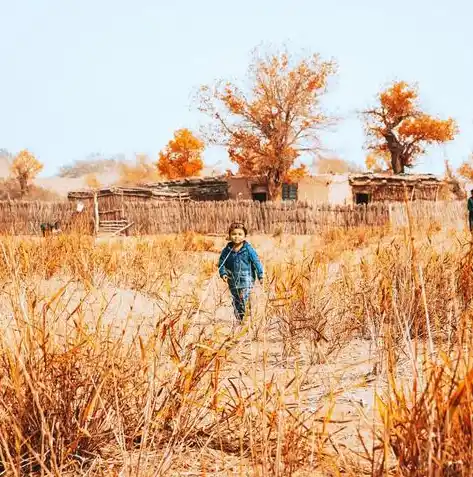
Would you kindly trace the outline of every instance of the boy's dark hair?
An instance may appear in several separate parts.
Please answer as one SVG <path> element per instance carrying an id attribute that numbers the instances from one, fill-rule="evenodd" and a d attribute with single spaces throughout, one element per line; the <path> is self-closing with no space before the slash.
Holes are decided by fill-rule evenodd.
<path id="1" fill-rule="evenodd" d="M 232 232 L 236 229 L 240 229 L 244 231 L 246 237 L 247 234 L 248 236 L 248 232 L 246 227 L 244 224 L 237 222 L 231 224 L 228 231 L 228 235 L 230 236 Z"/>

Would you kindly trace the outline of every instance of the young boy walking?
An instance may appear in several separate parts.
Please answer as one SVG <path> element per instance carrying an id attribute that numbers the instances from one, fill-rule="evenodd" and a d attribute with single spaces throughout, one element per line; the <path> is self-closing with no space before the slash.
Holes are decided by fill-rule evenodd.
<path id="1" fill-rule="evenodd" d="M 254 285 L 256 278 L 261 282 L 263 281 L 263 267 L 255 250 L 246 240 L 248 232 L 245 226 L 240 223 L 232 223 L 229 229 L 229 237 L 230 241 L 222 251 L 220 257 L 218 265 L 220 277 L 228 284 L 232 297 L 234 310 L 237 320 L 241 323 L 245 317 L 247 306 L 251 291 Z"/>

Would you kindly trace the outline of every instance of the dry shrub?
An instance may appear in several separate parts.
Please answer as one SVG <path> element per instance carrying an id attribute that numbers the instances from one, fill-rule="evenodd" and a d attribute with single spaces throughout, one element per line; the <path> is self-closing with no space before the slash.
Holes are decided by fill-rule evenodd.
<path id="1" fill-rule="evenodd" d="M 135 335 L 129 343 L 125 342 L 123 334 L 117 336 L 100 330 L 101 316 L 97 317 L 97 324 L 92 327 L 82 320 L 79 311 L 71 315 L 73 326 L 68 327 L 52 312 L 51 301 L 39 309 L 34 305 L 40 302 L 36 298 L 27 312 L 27 323 L 19 301 L 14 311 L 15 325 L 7 340 L 3 334 L 1 345 L 3 359 L 0 365 L 0 372 L 5 391 L 0 402 L 0 464 L 8 475 L 31 475 L 36 472 L 50 472 L 54 475 L 61 475 L 65 472 L 83 472 L 98 456 L 105 457 L 117 445 L 123 452 L 152 447 L 164 448 L 181 439 L 193 439 L 194 432 L 198 432 L 197 423 L 203 423 L 211 397 L 209 366 L 227 341 L 209 353 L 199 353 L 200 340 L 185 346 L 180 345 L 186 337 L 185 316 L 169 316 L 156 324 L 155 333 L 147 339 Z M 67 329 L 67 339 L 58 334 L 61 327 Z M 194 405 L 198 403 L 201 411 L 194 413 Z"/>
<path id="2" fill-rule="evenodd" d="M 325 284 L 327 277 L 327 268 L 324 263 L 319 261 L 317 254 L 302 260 L 273 266 L 268 272 L 269 279 L 273 293 L 269 301 L 269 305 L 266 311 L 268 319 L 276 322 L 282 342 L 284 355 L 298 353 L 303 342 L 308 350 L 308 358 L 311 363 L 318 362 L 326 357 L 342 345 L 342 335 L 338 334 L 338 329 L 330 324 L 336 305 L 332 303 L 330 295 L 326 293 Z"/>
<path id="3" fill-rule="evenodd" d="M 409 338 L 426 338 L 429 332 L 438 338 L 445 338 L 450 331 L 452 312 L 456 295 L 454 278 L 456 257 L 450 254 L 439 254 L 430 246 L 426 246 L 417 251 L 417 262 L 412 256 L 410 250 L 397 241 L 385 247 L 379 247 L 373 255 L 362 259 L 358 268 L 349 272 L 342 272 L 342 276 L 333 284 L 332 292 L 337 294 L 340 315 L 349 323 L 353 323 L 353 332 L 357 331 L 364 336 L 373 338 L 381 336 L 387 325 L 391 336 L 397 343 L 407 331 Z M 428 319 L 433 327 L 428 329 Z M 423 301 L 425 295 L 426 308 Z"/>
<path id="4" fill-rule="evenodd" d="M 179 242 L 181 245 L 183 251 L 214 251 L 214 242 L 202 235 L 196 234 L 192 232 L 186 232 L 179 238 Z"/>
<path id="5" fill-rule="evenodd" d="M 378 242 L 387 235 L 388 231 L 387 227 L 354 227 L 350 228 L 330 228 L 326 229 L 321 233 L 320 237 L 322 241 L 323 247 L 320 252 L 324 256 L 329 260 L 336 260 L 344 251 L 351 251 L 365 247 Z"/>
<path id="6" fill-rule="evenodd" d="M 135 431 L 140 406 L 144 406 L 147 384 L 136 350 L 128 350 L 118 342 L 113 342 L 92 333 L 84 333 L 78 322 L 69 337 L 69 342 L 62 346 L 52 342 L 51 335 L 45 324 L 34 320 L 26 326 L 16 323 L 19 329 L 13 341 L 7 342 L 2 337 L 1 348 L 3 358 L 0 366 L 4 391 L 0 403 L 1 422 L 0 427 L 0 466 L 7 475 L 32 475 L 36 472 L 49 471 L 56 475 L 74 469 L 79 470 L 83 463 L 101 453 L 120 435 L 126 440 Z M 23 342 L 24 336 L 29 336 L 28 343 Z"/>
<path id="7" fill-rule="evenodd" d="M 428 225 L 426 233 L 429 236 L 433 235 L 441 231 L 442 229 L 443 228 L 441 223 L 437 221 L 433 221 Z"/>
<path id="8" fill-rule="evenodd" d="M 438 362 L 429 362 L 423 366 L 423 383 L 416 375 L 409 386 L 398 385 L 392 375 L 390 394 L 384 401 L 379 400 L 384 429 L 379 433 L 378 438 L 384 451 L 376 475 L 386 475 L 386 468 L 390 467 L 393 474 L 400 476 L 439 476 L 458 477 L 473 474 L 473 423 L 472 419 L 473 411 L 471 396 L 473 389 L 473 368 L 470 355 L 459 352 L 454 357 L 443 353 Z M 397 462 L 389 467 L 389 451 L 393 452 Z"/>
<path id="9" fill-rule="evenodd" d="M 120 185 L 128 186 L 137 185 L 147 182 L 154 182 L 162 179 L 157 167 L 148 156 L 140 154 L 136 156 L 134 163 L 130 162 L 122 162 L 118 163 L 119 180 L 116 182 Z"/>
<path id="10" fill-rule="evenodd" d="M 390 390 L 384 398 L 384 427 L 371 448 L 382 449 L 380 468 L 373 454 L 373 475 L 383 475 L 390 463 L 391 450 L 397 459 L 398 475 L 459 475 L 459 460 L 466 475 L 473 469 L 467 443 L 471 441 L 470 409 L 471 385 L 471 280 L 473 261 L 470 248 L 461 248 L 461 242 L 440 253 L 428 242 L 412 251 L 410 242 L 394 239 L 388 244 L 372 245 L 384 232 L 377 230 L 335 232 L 320 250 L 305 251 L 300 258 L 290 256 L 295 242 L 287 241 L 286 250 L 266 264 L 269 295 L 263 316 L 256 316 L 263 340 L 276 338 L 271 349 L 258 350 L 262 341 L 253 342 L 246 326 L 238 334 L 222 331 L 222 324 L 196 323 L 195 316 L 202 294 L 194 290 L 195 283 L 203 286 L 218 258 L 205 253 L 214 248 L 214 241 L 195 234 L 102 242 L 79 236 L 64 236 L 41 240 L 4 237 L 0 242 L 0 278 L 4 284 L 1 305 L 11 304 L 11 323 L 0 333 L 0 380 L 3 390 L 0 402 L 0 460 L 6 475 L 115 475 L 121 470 L 127 475 L 167 475 L 189 469 L 203 475 L 223 471 L 265 475 L 311 475 L 328 461 L 328 442 L 335 447 L 347 473 L 350 460 L 348 449 L 336 445 L 331 431 L 332 397 L 317 398 L 315 376 L 309 373 L 314 363 L 334 364 L 333 353 L 360 335 L 368 337 L 387 364 Z M 160 307 L 142 330 L 132 313 L 126 325 L 108 328 L 106 310 L 86 316 L 86 293 L 111 283 L 120 290 L 139 290 Z M 442 362 L 429 365 L 405 388 L 397 380 L 407 375 L 401 364 L 406 354 L 412 358 L 411 369 L 424 357 L 411 353 L 432 345 L 443 353 Z M 69 302 L 67 284 L 74 282 L 86 290 L 84 298 L 65 315 L 57 302 Z M 309 354 L 287 371 L 271 363 L 283 354 L 300 358 L 303 345 Z M 39 283 L 52 278 L 66 285 L 53 297 L 44 297 Z M 358 262 L 350 263 L 341 256 L 356 243 L 363 247 Z M 205 310 L 211 321 L 219 321 L 214 311 Z M 308 401 L 301 398 L 308 389 L 313 393 Z M 195 451 L 195 462 L 183 457 Z M 189 280 L 187 289 L 180 288 L 183 279 Z M 456 449 L 450 436 L 459 436 Z M 242 358 L 250 350 L 257 354 Z"/>
<path id="11" fill-rule="evenodd" d="M 413 264 L 399 248 L 392 256 L 385 257 L 392 277 L 385 290 L 390 291 L 389 300 L 378 300 L 376 308 L 372 301 L 363 301 L 363 310 L 377 317 L 383 309 L 389 311 L 396 302 L 396 323 L 388 322 L 384 356 L 388 385 L 378 402 L 382 425 L 376 433 L 376 441 L 373 447 L 371 476 L 441 476 L 456 477 L 473 475 L 473 410 L 471 397 L 473 391 L 472 332 L 471 286 L 472 256 L 471 244 L 460 241 L 452 244 L 448 253 L 438 254 L 430 244 L 420 248 L 413 262 L 424 270 L 419 276 L 421 291 L 420 301 L 425 290 L 426 311 L 423 304 L 417 314 L 403 292 L 407 288 L 415 288 L 416 282 L 413 276 Z M 381 273 L 381 283 L 387 279 L 378 260 L 373 267 L 378 271 L 367 280 L 376 280 L 376 273 Z M 408 361 L 401 364 L 397 360 L 397 356 L 404 343 Z M 404 268 L 404 279 L 399 282 L 399 272 Z"/>
<path id="12" fill-rule="evenodd" d="M 325 447 L 329 438 L 327 427 L 331 419 L 331 411 L 321 415 L 318 409 L 291 408 L 286 400 L 295 390 L 299 392 L 303 377 L 296 371 L 295 376 L 282 385 L 276 383 L 274 377 L 261 383 L 255 391 L 249 392 L 241 381 L 229 381 L 224 385 L 227 391 L 225 401 L 220 404 L 225 411 L 221 417 L 229 422 L 229 429 L 236 430 L 233 434 L 226 432 L 228 451 L 239 452 L 242 448 L 249 457 L 252 468 L 259 471 L 261 475 L 282 475 L 287 476 L 298 475 L 297 471 L 307 468 L 308 463 L 312 472 L 321 465 L 323 460 L 328 457 Z"/>
<path id="13" fill-rule="evenodd" d="M 181 300 L 172 300 L 182 270 L 197 268 L 189 256 L 173 249 L 175 241 L 163 245 L 162 239 L 94 243 L 90 237 L 62 236 L 44 240 L 23 240 L 6 237 L 1 240 L 0 272 L 5 281 L 2 298 L 10 302 L 12 322 L 0 333 L 0 375 L 3 391 L 0 401 L 0 465 L 6 475 L 107 475 L 110 462 L 123 469 L 127 468 L 126 455 L 137 456 L 129 475 L 148 475 L 145 455 L 153 454 L 153 475 L 166 475 L 184 449 L 208 449 L 238 458 L 242 466 L 263 470 L 266 475 L 291 476 L 301 469 L 318 467 L 324 459 L 330 413 L 324 415 L 317 409 L 293 409 L 285 399 L 300 392 L 303 377 L 288 378 L 284 385 L 270 377 L 262 383 L 249 384 L 246 375 L 231 370 L 247 331 L 237 335 L 214 332 L 213 328 L 201 327 L 197 334 L 190 322 L 198 306 L 188 294 Z M 169 294 L 169 301 L 159 300 L 161 311 L 144 333 L 138 324 L 106 325 L 106 309 L 92 316 L 85 314 L 87 294 L 64 315 L 65 305 L 70 302 L 68 287 L 74 281 L 89 290 L 111 281 L 118 286 L 139 287 L 154 297 Z M 64 284 L 52 298 L 42 295 L 40 283 L 53 277 Z M 191 239 L 185 247 L 202 247 Z"/>
<path id="14" fill-rule="evenodd" d="M 457 277 L 456 283 L 459 290 L 459 294 L 463 307 L 466 308 L 470 305 L 473 297 L 473 250 L 472 243 L 468 243 L 462 247 L 463 249 L 463 256 L 462 256 L 457 269 Z"/>
<path id="15" fill-rule="evenodd" d="M 161 243 L 164 248 L 172 250 L 175 252 L 201 252 L 210 251 L 214 252 L 219 251 L 215 247 L 214 241 L 204 235 L 193 232 L 186 232 L 176 235 L 162 236 L 161 238 L 151 239 Z"/>
<path id="16" fill-rule="evenodd" d="M 205 250 L 214 245 L 212 241 L 193 235 L 183 240 L 178 237 L 170 239 L 140 239 L 128 242 L 102 243 L 96 244 L 93 237 L 81 235 L 61 235 L 42 240 L 27 240 L 10 237 L 1 238 L 0 245 L 5 251 L 0 257 L 0 275 L 7 279 L 14 272 L 23 279 L 44 278 L 48 279 L 54 276 L 72 276 L 81 281 L 97 285 L 106 278 L 111 280 L 116 284 L 130 285 L 133 289 L 146 289 L 157 288 L 156 281 L 158 277 L 176 277 L 179 269 L 186 263 L 191 270 L 192 260 L 179 252 L 193 250 Z"/>
<path id="17" fill-rule="evenodd" d="M 105 158 L 98 155 L 88 157 L 87 159 L 77 160 L 69 164 L 64 165 L 60 167 L 58 176 L 64 178 L 77 178 L 86 176 L 90 174 L 96 175 L 101 174 L 113 175 L 125 161 L 118 157 Z"/>
<path id="18" fill-rule="evenodd" d="M 42 240 L 33 239 L 29 240 L 7 237 L 1 240 L 0 245 L 4 251 L 0 256 L 0 275 L 6 279 L 14 274 L 23 280 L 39 278 L 48 279 L 54 276 L 72 276 L 79 280 L 92 284 L 96 282 L 99 275 L 113 274 L 116 270 L 111 262 L 111 256 L 106 251 L 104 247 L 95 247 L 93 237 L 78 235 L 65 236 L 65 234 Z"/>
<path id="19" fill-rule="evenodd" d="M 58 332 L 60 327 L 68 327 L 52 313 L 44 314 L 44 308 L 35 306 L 39 301 L 34 300 L 24 323 L 20 302 L 15 312 L 14 332 L 2 336 L 0 344 L 3 358 L 0 364 L 0 373 L 4 390 L 0 403 L 0 467 L 7 475 L 33 475 L 43 473 L 57 476 L 69 473 L 84 474 L 97 459 L 118 459 L 117 453 L 152 451 L 164 456 L 186 447 L 205 445 L 249 460 L 256 466 L 264 466 L 271 476 L 277 467 L 280 475 L 291 475 L 311 458 L 315 467 L 323 454 L 322 449 L 327 436 L 320 423 L 317 411 L 291 411 L 285 406 L 284 395 L 293 393 L 294 379 L 281 389 L 271 380 L 255 391 L 249 391 L 240 379 L 230 379 L 220 374 L 238 341 L 231 337 L 207 337 L 203 332 L 196 337 L 189 336 L 189 317 L 180 315 L 169 316 L 157 322 L 154 333 L 147 338 L 135 336 L 127 343 L 121 334 L 100 331 L 101 316 L 95 326 L 87 325 L 76 312 L 70 318 L 73 324 L 68 328 L 66 340 Z M 169 460 L 158 457 L 154 475 L 165 475 L 169 467 Z"/>

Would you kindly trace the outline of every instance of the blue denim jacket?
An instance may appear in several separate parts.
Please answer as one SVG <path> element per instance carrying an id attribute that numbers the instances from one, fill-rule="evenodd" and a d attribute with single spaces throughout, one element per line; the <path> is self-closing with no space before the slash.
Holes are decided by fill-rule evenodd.
<path id="1" fill-rule="evenodd" d="M 237 288 L 245 288 L 252 287 L 256 278 L 263 280 L 263 267 L 255 250 L 249 243 L 245 241 L 241 249 L 237 252 L 232 250 L 233 245 L 230 241 L 222 251 L 219 260 L 219 273 L 221 277 L 228 276 L 230 287 Z"/>

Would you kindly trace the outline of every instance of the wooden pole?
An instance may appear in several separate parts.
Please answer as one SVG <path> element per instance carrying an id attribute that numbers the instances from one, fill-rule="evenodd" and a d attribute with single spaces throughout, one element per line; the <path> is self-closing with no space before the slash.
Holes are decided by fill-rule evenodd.
<path id="1" fill-rule="evenodd" d="M 99 208 L 98 201 L 97 192 L 94 192 L 93 196 L 94 208 L 94 234 L 98 236 L 99 230 Z"/>

